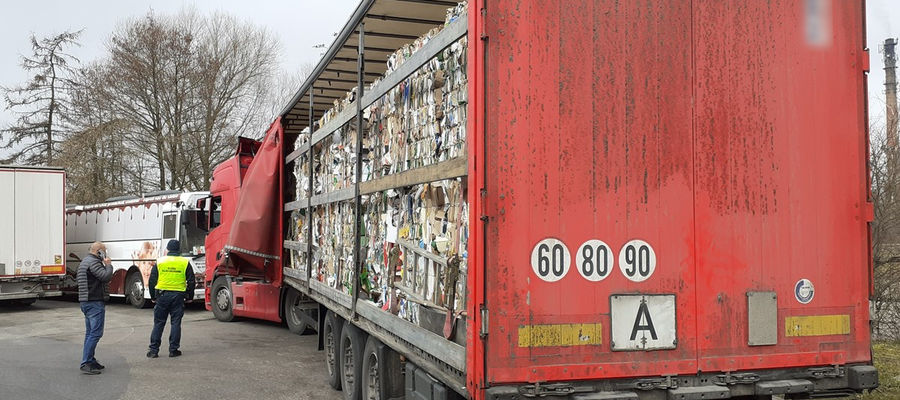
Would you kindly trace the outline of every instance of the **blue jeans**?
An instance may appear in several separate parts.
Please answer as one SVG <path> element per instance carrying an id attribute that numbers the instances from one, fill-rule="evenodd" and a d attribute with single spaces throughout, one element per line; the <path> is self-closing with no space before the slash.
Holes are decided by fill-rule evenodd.
<path id="1" fill-rule="evenodd" d="M 171 320 L 171 326 L 169 338 L 169 351 L 171 352 L 179 349 L 180 345 L 181 331 L 181 323 L 184 312 L 184 292 L 161 292 L 157 297 L 154 309 L 154 325 L 151 334 L 149 349 L 154 353 L 158 353 L 161 343 L 162 335 L 168 316 Z"/>
<path id="2" fill-rule="evenodd" d="M 95 350 L 98 343 L 104 332 L 105 314 L 105 301 L 87 301 L 81 303 L 81 309 L 85 317 L 85 336 L 81 366 L 91 362 L 96 362 L 95 355 Z"/>

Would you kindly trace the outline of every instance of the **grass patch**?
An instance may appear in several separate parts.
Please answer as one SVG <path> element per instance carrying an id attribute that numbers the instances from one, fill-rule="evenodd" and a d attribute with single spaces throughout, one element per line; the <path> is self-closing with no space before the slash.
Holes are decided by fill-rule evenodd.
<path id="1" fill-rule="evenodd" d="M 880 387 L 871 393 L 857 396 L 858 399 L 867 400 L 891 400 L 900 399 L 900 342 L 877 342 L 873 344 L 874 356 L 874 362 L 878 372 Z"/>

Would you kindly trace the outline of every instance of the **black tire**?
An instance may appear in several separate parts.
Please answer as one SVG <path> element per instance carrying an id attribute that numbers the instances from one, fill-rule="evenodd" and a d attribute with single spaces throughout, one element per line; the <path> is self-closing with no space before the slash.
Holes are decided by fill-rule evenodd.
<path id="1" fill-rule="evenodd" d="M 336 390 L 341 390 L 341 374 L 342 369 L 339 345 L 343 323 L 340 318 L 335 316 L 333 312 L 327 311 L 324 319 L 322 332 L 323 338 L 325 357 L 327 380 L 329 385 Z"/>
<path id="2" fill-rule="evenodd" d="M 318 309 L 301 309 L 300 306 L 311 303 L 301 293 L 294 289 L 288 288 L 283 304 L 283 313 L 285 321 L 290 332 L 300 335 L 311 333 L 316 328 L 307 323 L 301 318 L 301 314 L 305 313 L 314 320 L 317 320 Z"/>
<path id="3" fill-rule="evenodd" d="M 125 294 L 128 302 L 136 308 L 141 309 L 145 308 L 149 305 L 150 301 L 144 297 L 144 293 L 145 289 L 142 274 L 138 271 L 133 271 L 126 278 Z"/>
<path id="4" fill-rule="evenodd" d="M 230 322 L 234 320 L 233 305 L 233 295 L 229 284 L 225 277 L 220 276 L 214 280 L 210 296 L 211 306 L 214 315 L 219 321 L 226 322 Z"/>
<path id="5" fill-rule="evenodd" d="M 341 384 L 345 400 L 361 400 L 361 384 L 363 353 L 366 339 L 366 334 L 358 328 L 348 321 L 345 321 L 340 335 L 341 377 Z"/>
<path id="6" fill-rule="evenodd" d="M 366 400 L 390 400 L 404 397 L 404 379 L 399 354 L 381 343 L 378 339 L 369 335 L 363 353 L 361 381 L 361 399 Z"/>

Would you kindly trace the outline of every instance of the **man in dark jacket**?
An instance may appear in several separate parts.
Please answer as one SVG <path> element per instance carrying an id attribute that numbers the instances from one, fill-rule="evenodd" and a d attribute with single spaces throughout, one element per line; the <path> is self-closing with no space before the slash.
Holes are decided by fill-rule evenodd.
<path id="1" fill-rule="evenodd" d="M 157 260 L 151 271 L 148 288 L 150 288 L 151 300 L 155 302 L 154 313 L 154 324 L 151 334 L 150 343 L 147 358 L 157 358 L 167 318 L 170 318 L 171 326 L 169 340 L 169 357 L 177 357 L 182 354 L 180 350 L 181 323 L 184 312 L 184 302 L 193 299 L 195 284 L 195 276 L 189 258 L 180 256 L 180 241 L 171 239 L 167 244 L 167 255 Z"/>
<path id="2" fill-rule="evenodd" d="M 83 259 L 78 268 L 76 278 L 79 291 L 78 297 L 85 320 L 85 338 L 83 348 L 83 354 L 80 369 L 83 373 L 95 375 L 100 373 L 105 367 L 98 362 L 94 356 L 96 347 L 103 334 L 105 319 L 105 299 L 108 298 L 107 285 L 113 275 L 113 268 L 110 260 L 106 255 L 106 246 L 100 242 L 94 242 L 90 248 L 90 254 Z"/>

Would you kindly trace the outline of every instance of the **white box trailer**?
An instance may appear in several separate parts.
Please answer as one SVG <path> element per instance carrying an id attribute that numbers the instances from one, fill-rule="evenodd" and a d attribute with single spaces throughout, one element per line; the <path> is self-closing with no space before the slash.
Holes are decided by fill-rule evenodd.
<path id="1" fill-rule="evenodd" d="M 147 287 L 151 268 L 156 259 L 165 254 L 165 247 L 169 240 L 178 239 L 181 243 L 182 255 L 193 258 L 192 263 L 197 279 L 194 300 L 204 299 L 203 275 L 205 270 L 204 245 L 206 232 L 198 227 L 199 215 L 202 211 L 197 206 L 198 202 L 209 197 L 207 192 L 162 191 L 138 196 L 126 196 L 108 199 L 105 203 L 86 205 L 70 205 L 66 211 L 66 234 L 69 253 L 66 262 L 69 274 L 63 290 L 77 292 L 77 287 L 73 278 L 81 259 L 87 256 L 91 244 L 96 241 L 104 242 L 115 271 L 109 285 L 110 297 L 123 297 L 138 309 L 149 305 L 150 296 Z"/>
<path id="2" fill-rule="evenodd" d="M 63 257 L 65 250 L 64 212 L 65 208 L 65 171 L 57 168 L 44 167 L 0 166 L 0 300 L 16 300 L 29 304 L 42 297 L 61 296 L 59 285 L 66 272 Z"/>

